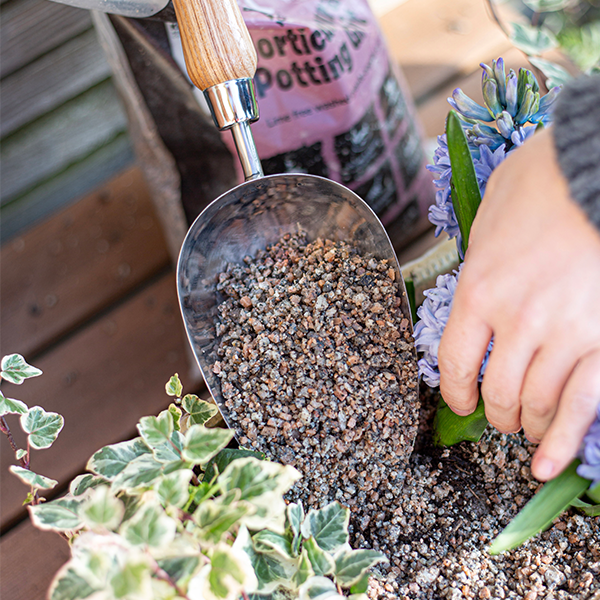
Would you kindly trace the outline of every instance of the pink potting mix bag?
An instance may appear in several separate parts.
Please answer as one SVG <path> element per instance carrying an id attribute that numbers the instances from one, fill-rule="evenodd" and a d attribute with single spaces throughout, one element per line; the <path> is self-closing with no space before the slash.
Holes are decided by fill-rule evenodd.
<path id="1" fill-rule="evenodd" d="M 252 128 L 265 173 L 304 172 L 331 178 L 351 188 L 371 206 L 386 226 L 394 225 L 395 237 L 409 239 L 428 225 L 427 210 L 434 196 L 430 174 L 425 169 L 425 159 L 413 104 L 400 73 L 391 62 L 382 34 L 366 0 L 238 0 L 257 51 L 258 68 L 254 79 L 261 117 Z M 229 135 L 226 140 L 234 149 Z"/>

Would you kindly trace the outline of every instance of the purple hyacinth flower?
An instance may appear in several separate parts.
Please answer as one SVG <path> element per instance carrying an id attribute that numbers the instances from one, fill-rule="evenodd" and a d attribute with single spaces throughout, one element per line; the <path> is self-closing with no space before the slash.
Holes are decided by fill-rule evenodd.
<path id="1" fill-rule="evenodd" d="M 474 160 L 474 165 L 477 179 L 482 197 L 484 195 L 486 186 L 491 174 L 504 160 L 507 154 L 505 151 L 505 146 L 502 145 L 494 151 L 485 146 L 480 147 L 480 157 L 478 160 Z"/>
<path id="2" fill-rule="evenodd" d="M 533 123 L 543 122 L 545 124 L 549 121 L 555 102 L 561 90 L 561 86 L 554 86 L 547 94 L 540 98 L 539 107 L 537 111 L 530 117 L 530 121 Z"/>
<path id="3" fill-rule="evenodd" d="M 481 106 L 466 95 L 460 88 L 456 88 L 452 93 L 452 97 L 448 99 L 449 104 L 466 118 L 480 120 L 486 122 L 494 121 L 494 118 L 486 108 Z"/>
<path id="4" fill-rule="evenodd" d="M 497 60 L 492 61 L 492 67 L 495 78 L 498 84 L 498 93 L 501 105 L 506 105 L 506 78 L 505 71 L 504 62 L 502 58 L 498 58 Z"/>
<path id="5" fill-rule="evenodd" d="M 513 118 L 516 116 L 518 108 L 518 77 L 515 72 L 511 69 L 507 77 L 506 86 L 506 109 Z"/>
<path id="6" fill-rule="evenodd" d="M 583 441 L 580 457 L 583 463 L 577 467 L 577 473 L 582 477 L 592 481 L 591 488 L 600 484 L 600 405 L 597 410 L 597 414 L 596 419 L 590 427 Z"/>
<path id="7" fill-rule="evenodd" d="M 496 118 L 496 124 L 502 136 L 507 139 L 510 139 L 511 135 L 515 128 L 513 119 L 508 111 L 502 111 L 500 115 Z"/>
<path id="8" fill-rule="evenodd" d="M 438 360 L 439 345 L 449 317 L 456 287 L 462 265 L 452 274 L 438 275 L 436 282 L 436 287 L 425 291 L 425 299 L 423 303 L 417 310 L 417 314 L 420 319 L 416 324 L 414 330 L 415 345 L 418 352 L 422 352 L 423 356 L 418 362 L 420 376 L 431 388 L 439 385 L 440 378 Z M 493 342 L 491 341 L 481 367 L 478 380 L 481 381 L 488 361 Z"/>

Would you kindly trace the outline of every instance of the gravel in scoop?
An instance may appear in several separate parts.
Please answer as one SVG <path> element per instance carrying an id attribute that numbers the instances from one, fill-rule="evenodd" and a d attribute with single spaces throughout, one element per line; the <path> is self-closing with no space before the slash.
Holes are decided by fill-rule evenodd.
<path id="1" fill-rule="evenodd" d="M 335 500 L 351 509 L 351 533 L 355 547 L 383 547 L 398 538 L 392 523 L 393 512 L 399 505 L 405 468 L 414 446 L 419 410 L 416 361 L 408 318 L 402 314 L 395 269 L 387 261 L 361 255 L 347 243 L 317 239 L 309 244 L 302 233 L 288 236 L 239 265 L 231 265 L 220 275 L 217 290 L 227 298 L 218 308 L 219 359 L 212 369 L 219 378 L 230 425 L 237 430 L 241 445 L 264 452 L 270 459 L 296 467 L 304 475 L 291 492 L 291 498 L 301 499 L 306 507 L 318 507 Z"/>

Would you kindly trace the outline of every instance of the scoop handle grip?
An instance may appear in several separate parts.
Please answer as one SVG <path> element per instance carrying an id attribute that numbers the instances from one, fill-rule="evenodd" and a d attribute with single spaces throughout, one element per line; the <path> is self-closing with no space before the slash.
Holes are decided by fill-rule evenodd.
<path id="1" fill-rule="evenodd" d="M 254 77 L 257 65 L 256 52 L 236 0 L 173 0 L 181 37 L 184 55 L 188 73 L 193 83 L 202 91 L 215 85 L 233 80 Z"/>

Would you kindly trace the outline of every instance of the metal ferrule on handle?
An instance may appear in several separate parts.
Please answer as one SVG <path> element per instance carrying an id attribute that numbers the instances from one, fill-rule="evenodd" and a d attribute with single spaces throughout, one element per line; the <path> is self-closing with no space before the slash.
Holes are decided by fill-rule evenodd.
<path id="1" fill-rule="evenodd" d="M 216 126 L 222 131 L 230 129 L 232 133 L 246 182 L 263 176 L 263 171 L 250 127 L 250 123 L 257 121 L 259 117 L 258 106 L 252 79 L 248 78 L 227 81 L 207 88 L 204 93 Z"/>

